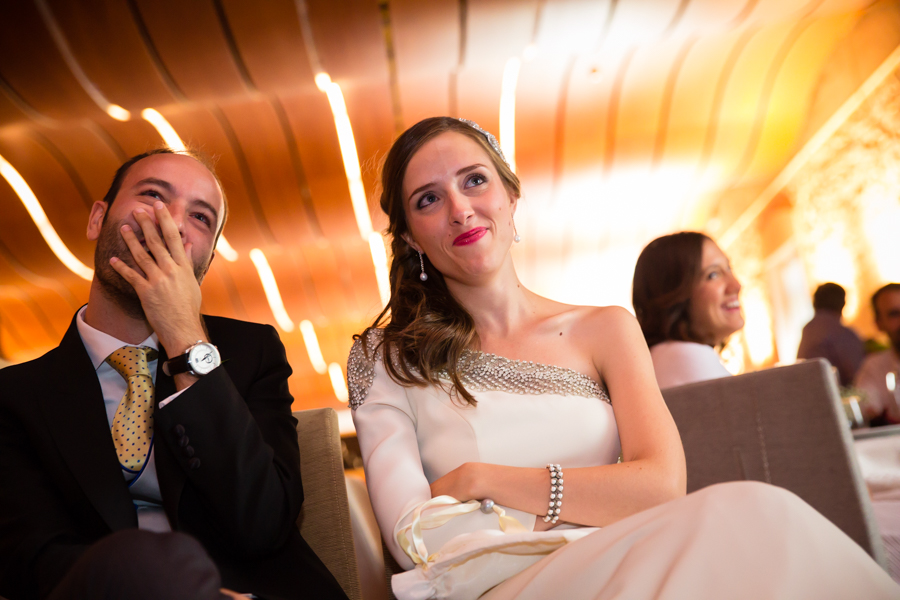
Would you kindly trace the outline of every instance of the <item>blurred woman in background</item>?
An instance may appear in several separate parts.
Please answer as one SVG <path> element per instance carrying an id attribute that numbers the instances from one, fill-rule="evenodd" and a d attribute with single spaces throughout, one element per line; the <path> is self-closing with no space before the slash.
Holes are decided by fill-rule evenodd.
<path id="1" fill-rule="evenodd" d="M 739 297 L 741 285 L 733 273 L 727 256 L 707 235 L 694 232 L 680 232 L 658 238 L 646 246 L 637 260 L 633 283 L 633 304 L 637 318 L 649 347 L 658 383 L 662 389 L 731 375 L 721 363 L 718 352 L 731 335 L 743 328 L 744 324 Z"/>

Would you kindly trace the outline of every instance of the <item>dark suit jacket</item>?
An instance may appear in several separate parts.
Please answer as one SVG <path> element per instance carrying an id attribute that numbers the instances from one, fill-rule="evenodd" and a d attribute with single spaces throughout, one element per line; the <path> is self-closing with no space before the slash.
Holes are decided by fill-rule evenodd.
<path id="1" fill-rule="evenodd" d="M 154 418 L 155 457 L 163 505 L 173 530 L 186 532 L 199 539 L 219 567 L 225 587 L 288 598 L 345 598 L 337 583 L 301 537 L 295 523 L 303 499 L 298 446 L 287 381 L 291 371 L 276 331 L 268 326 L 215 317 L 205 317 L 210 339 L 220 350 L 224 365 L 199 380 L 163 409 L 156 407 Z M 118 463 L 98 379 L 73 321 L 59 346 L 34 361 L 0 370 L 0 594 L 15 600 L 45 597 L 88 546 L 111 532 L 138 526 L 136 511 Z M 175 392 L 174 381 L 158 369 L 156 383 L 156 403 Z M 191 451 L 180 447 L 176 427 L 183 427 Z M 167 359 L 161 349 L 159 366 Z"/>

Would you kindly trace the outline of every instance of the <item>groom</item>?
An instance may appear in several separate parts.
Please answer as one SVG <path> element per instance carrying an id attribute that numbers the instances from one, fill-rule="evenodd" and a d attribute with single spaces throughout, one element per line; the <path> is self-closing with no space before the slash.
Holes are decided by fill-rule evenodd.
<path id="1" fill-rule="evenodd" d="M 87 305 L 78 311 L 59 346 L 34 361 L 0 370 L 0 594 L 14 600 L 37 598 L 210 599 L 251 592 L 263 598 L 346 598 L 338 584 L 302 538 L 295 524 L 303 499 L 298 446 L 287 381 L 291 371 L 278 336 L 273 327 L 202 315 L 200 284 L 211 263 L 228 209 L 219 181 L 198 155 L 164 149 L 136 156 L 120 167 L 104 200 L 93 204 L 87 228 L 88 239 L 96 240 L 95 271 Z"/>

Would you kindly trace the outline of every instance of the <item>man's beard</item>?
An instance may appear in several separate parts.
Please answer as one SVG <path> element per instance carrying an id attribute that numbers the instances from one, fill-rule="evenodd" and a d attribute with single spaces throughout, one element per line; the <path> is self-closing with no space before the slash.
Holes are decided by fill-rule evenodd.
<path id="1" fill-rule="evenodd" d="M 140 275 L 144 276 L 143 272 L 136 264 L 129 248 L 120 233 L 121 222 L 111 223 L 104 220 L 95 249 L 95 276 L 104 295 L 131 317 L 146 321 L 146 316 L 139 297 L 135 289 L 110 265 L 110 258 L 116 257 L 134 270 Z M 198 283 L 201 283 L 208 269 L 212 257 L 203 264 L 194 266 L 193 270 Z"/>

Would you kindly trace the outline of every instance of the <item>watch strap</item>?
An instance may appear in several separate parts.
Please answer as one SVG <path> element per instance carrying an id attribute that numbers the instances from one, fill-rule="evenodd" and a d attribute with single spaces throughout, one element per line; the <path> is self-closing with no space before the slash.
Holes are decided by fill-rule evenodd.
<path id="1" fill-rule="evenodd" d="M 163 370 L 166 375 L 173 376 L 184 373 L 189 373 L 197 375 L 193 370 L 189 361 L 190 353 L 197 345 L 207 343 L 202 340 L 198 340 L 186 349 L 184 353 L 170 359 L 163 364 Z"/>
<path id="2" fill-rule="evenodd" d="M 184 373 L 190 372 L 191 370 L 188 359 L 190 349 L 189 347 L 188 351 L 169 360 L 164 363 L 163 368 L 164 372 L 169 376 L 173 376 Z"/>

